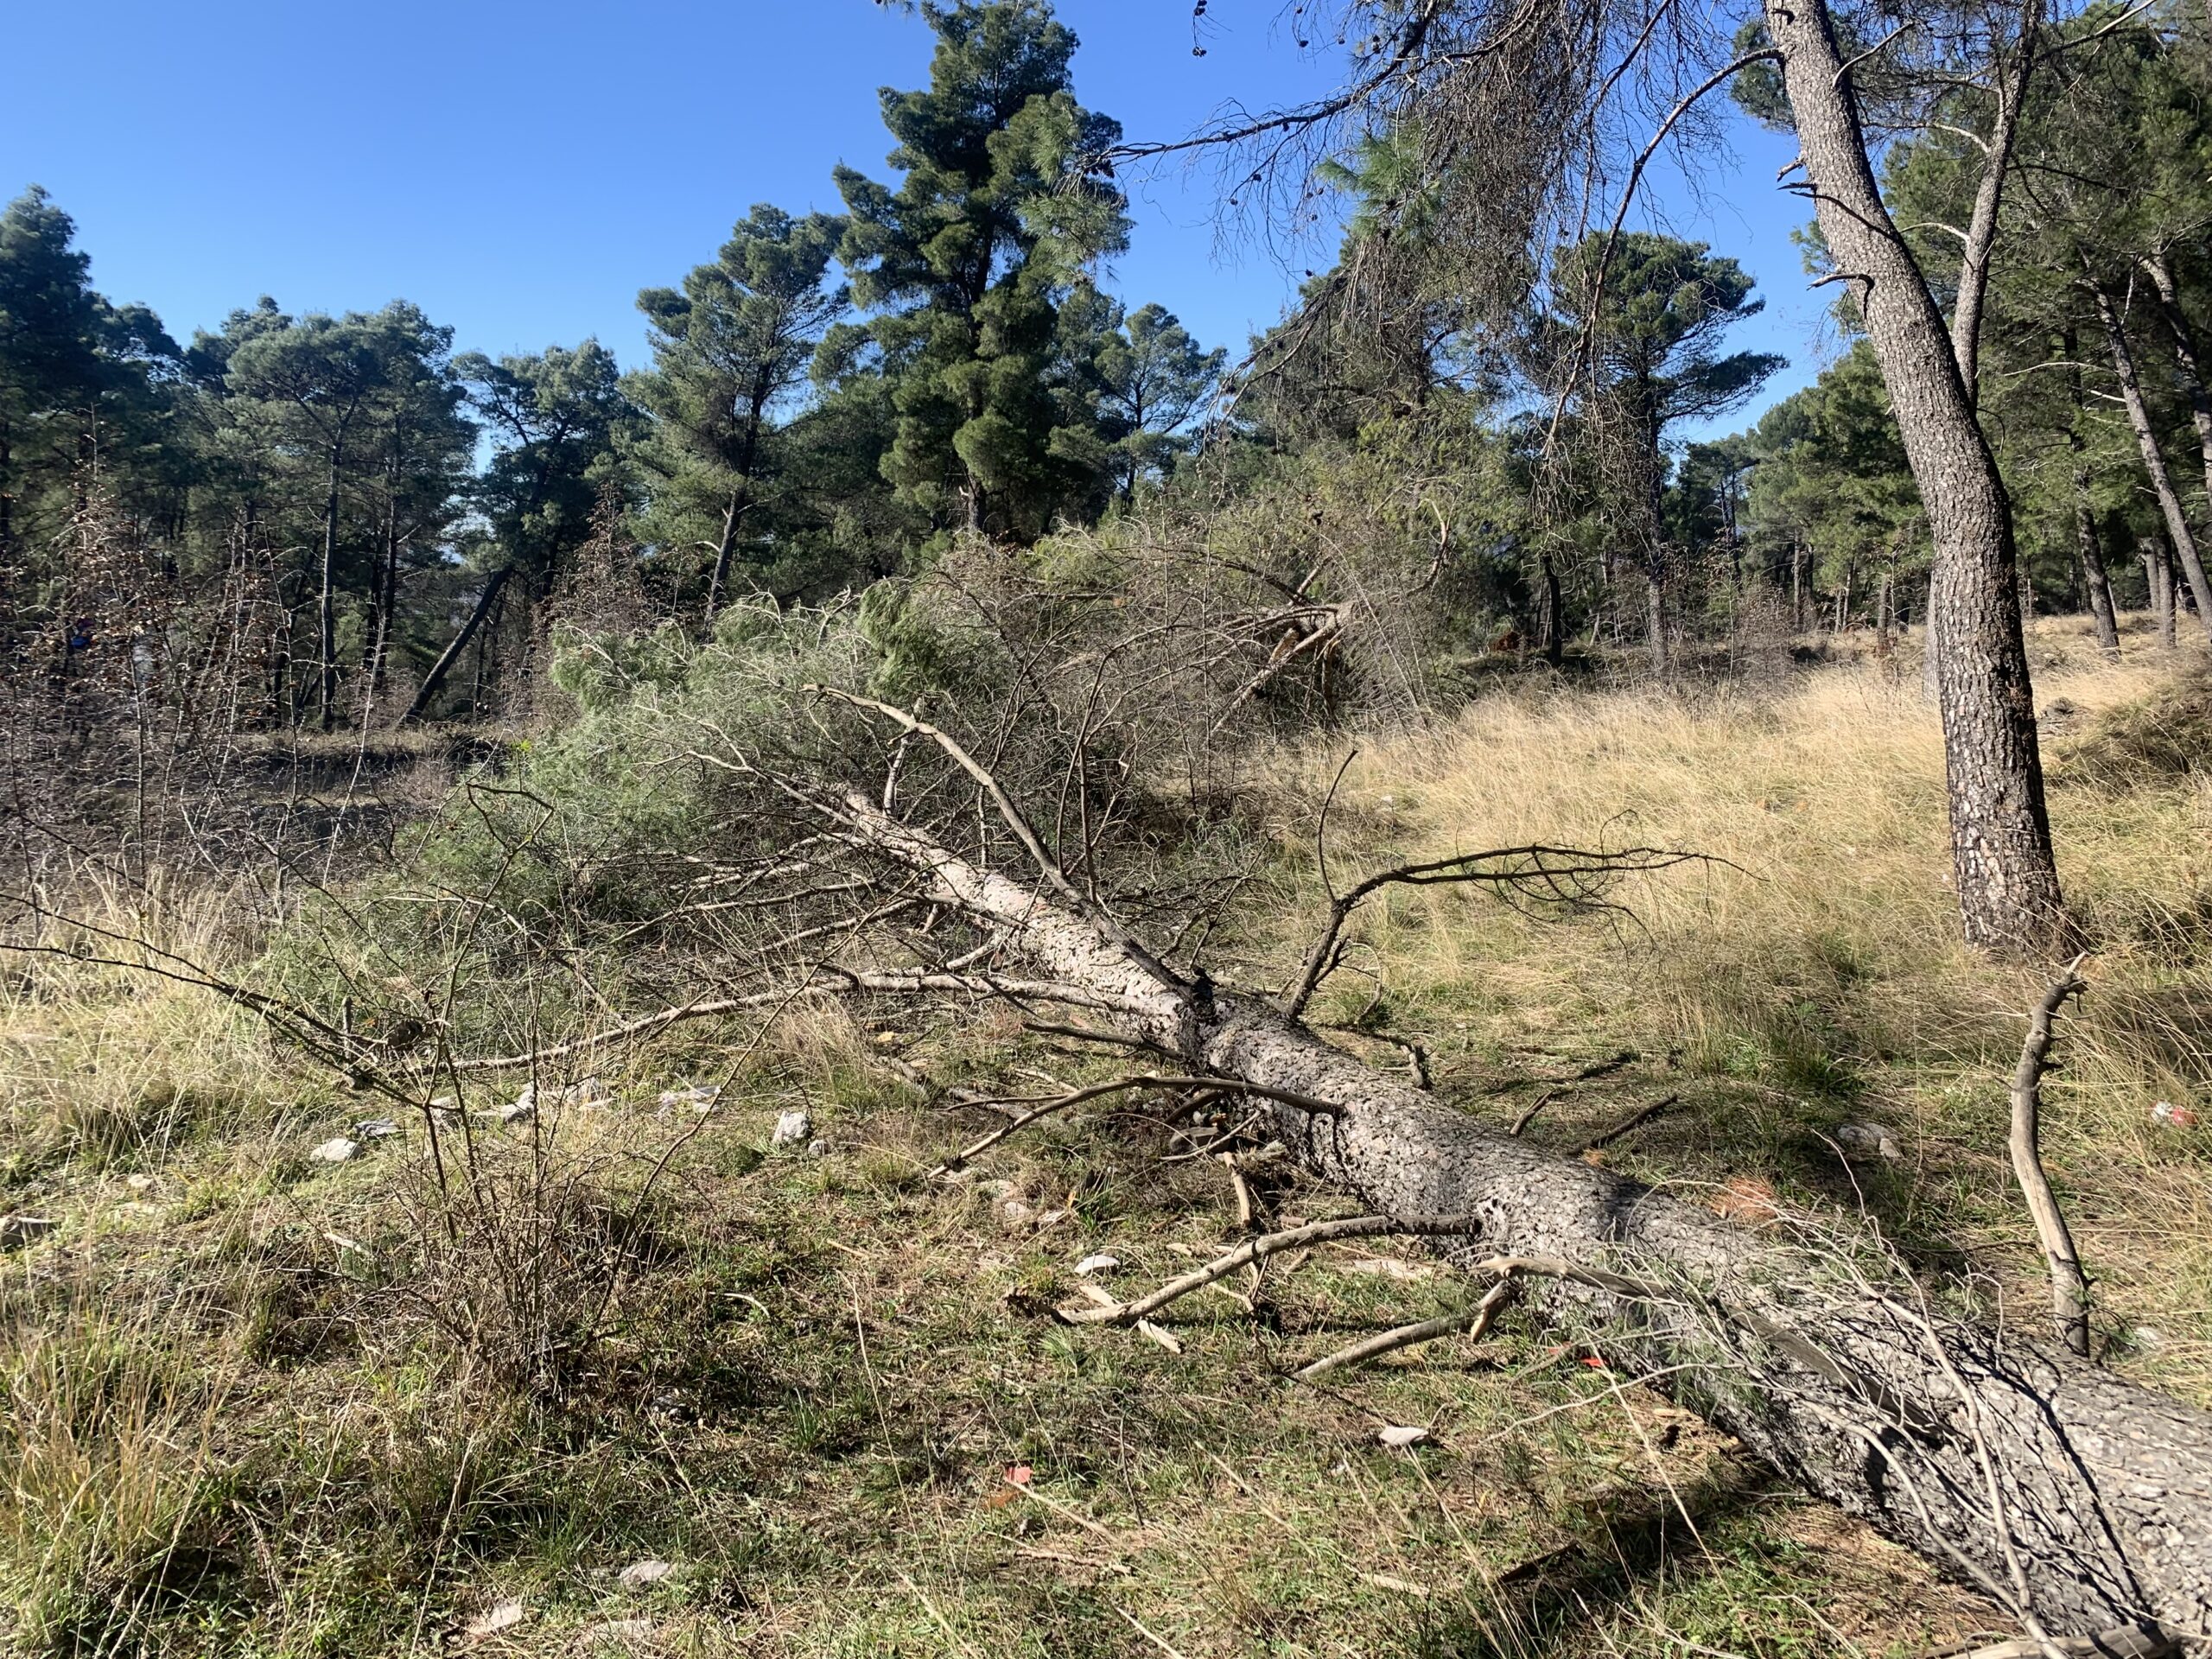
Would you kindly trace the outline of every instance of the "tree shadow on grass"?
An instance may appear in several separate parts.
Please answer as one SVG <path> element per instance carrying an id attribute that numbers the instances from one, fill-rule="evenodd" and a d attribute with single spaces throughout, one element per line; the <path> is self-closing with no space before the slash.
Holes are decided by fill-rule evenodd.
<path id="1" fill-rule="evenodd" d="M 1452 1605 L 1437 1609 L 1424 1623 L 1407 1649 L 1408 1659 L 1543 1659 L 1547 1656 L 1592 1652 L 1592 1625 L 1608 1613 L 1631 1606 L 1665 1587 L 1717 1569 L 1697 1534 L 1746 1515 L 1755 1503 L 1778 1490 L 1780 1480 L 1770 1471 L 1738 1459 L 1717 1459 L 1697 1482 L 1643 1495 L 1630 1506 L 1593 1515 L 1574 1541 L 1509 1570 Z"/>

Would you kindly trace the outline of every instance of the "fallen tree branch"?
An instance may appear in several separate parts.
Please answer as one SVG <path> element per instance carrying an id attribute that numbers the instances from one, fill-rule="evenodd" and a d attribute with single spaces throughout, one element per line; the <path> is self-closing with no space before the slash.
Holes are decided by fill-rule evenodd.
<path id="1" fill-rule="evenodd" d="M 1274 1100 L 1306 1112 L 1326 1115 L 1341 1110 L 1337 1103 L 1236 1080 L 1203 1077 L 1180 1077 L 1143 1074 L 1072 1090 L 1048 1099 L 958 1151 L 930 1173 L 937 1178 L 958 1171 L 975 1157 L 1040 1119 L 1088 1101 L 1135 1090 L 1203 1089 Z M 1021 1103 L 1009 1101 L 976 1100 L 963 1103 L 984 1105 Z"/>
<path id="2" fill-rule="evenodd" d="M 2044 1252 L 2051 1284 L 2054 1319 L 2061 1339 L 2078 1356 L 2090 1355 L 2086 1280 L 2070 1232 L 2043 1166 L 2039 1149 L 2040 1080 L 2055 1065 L 2050 1058 L 2056 1017 L 2069 999 L 2086 992 L 2087 984 L 2077 974 L 2084 957 L 2077 956 L 2049 986 L 2032 1012 L 2011 1088 L 2011 1121 L 2007 1149 Z"/>
<path id="3" fill-rule="evenodd" d="M 1344 1366 L 1362 1363 L 1400 1350 L 1463 1332 L 1475 1339 L 1484 1335 L 1495 1315 L 1512 1294 L 1514 1281 L 1510 1275 L 1503 1277 L 1472 1308 L 1388 1331 L 1357 1342 L 1310 1363 L 1293 1374 L 1300 1380 L 1309 1382 Z"/>
<path id="4" fill-rule="evenodd" d="M 1842 1221 L 1823 1235 L 1800 1218 L 1751 1229 L 1608 1170 L 1546 1154 L 1358 1061 L 1263 1000 L 1216 986 L 1206 996 L 1116 941 L 1084 915 L 968 860 L 924 833 L 848 798 L 840 823 L 857 844 L 928 877 L 931 895 L 1047 976 L 1112 1001 L 1118 1028 L 1185 1055 L 1191 1073 L 1233 1077 L 1340 1104 L 1328 1117 L 1283 1109 L 1276 1133 L 1295 1160 L 1382 1217 L 1461 1216 L 1460 1232 L 1496 1253 L 1484 1272 L 1507 1260 L 1562 1271 L 1548 1289 L 1526 1292 L 1537 1319 L 1581 1333 L 1595 1329 L 1637 1371 L 1790 1478 L 1971 1583 L 2007 1577 L 2017 1557 L 2044 1629 L 2102 1630 L 2142 1620 L 2212 1637 L 2212 1415 L 2024 1338 L 1961 1318 L 1927 1316 L 1942 1364 L 1894 1303 L 1854 1293 L 1832 1267 L 1872 1241 Z M 2008 1522 L 2000 1544 L 1985 1495 L 1993 1477 Z"/>
<path id="5" fill-rule="evenodd" d="M 1653 873 L 1687 863 L 1713 861 L 1711 855 L 1675 849 L 1641 847 L 1608 852 L 1535 843 L 1395 866 L 1370 875 L 1339 894 L 1332 894 L 1329 914 L 1281 1009 L 1288 1018 L 1299 1019 L 1315 991 L 1338 964 L 1339 937 L 1354 912 L 1371 895 L 1390 886 L 1478 885 L 1521 894 L 1537 904 L 1573 911 L 1604 908 L 1603 888 L 1621 875 Z"/>
<path id="6" fill-rule="evenodd" d="M 1585 1141 L 1576 1153 L 1576 1156 L 1586 1156 L 1607 1146 L 1679 1102 L 1680 1094 L 1670 1094 L 1640 1107 L 1618 1122 Z"/>

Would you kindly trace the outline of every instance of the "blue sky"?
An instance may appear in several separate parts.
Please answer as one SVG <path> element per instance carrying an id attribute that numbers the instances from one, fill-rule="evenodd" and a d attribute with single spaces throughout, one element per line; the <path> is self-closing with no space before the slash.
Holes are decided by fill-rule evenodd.
<path id="1" fill-rule="evenodd" d="M 836 209 L 830 168 L 841 161 L 886 177 L 876 88 L 925 83 L 931 37 L 920 18 L 859 0 L 111 0 L 92 29 L 74 6 L 23 5 L 11 16 L 10 97 L 0 104 L 0 195 L 39 182 L 75 218 L 99 286 L 113 299 L 149 302 L 181 340 L 267 292 L 292 311 L 366 309 L 404 296 L 456 330 L 458 346 L 499 353 L 598 336 L 631 365 L 644 355 L 634 296 L 705 259 L 753 202 Z M 1194 55 L 1190 0 L 1060 0 L 1059 14 L 1078 31 L 1077 95 L 1140 137 L 1180 137 L 1230 99 L 1253 106 L 1307 96 L 1331 84 L 1333 63 L 1300 54 L 1277 27 L 1278 0 L 1213 0 L 1200 57 Z M 1217 234 L 1210 172 L 1159 176 L 1135 190 L 1136 233 L 1111 283 L 1134 303 L 1158 299 L 1205 340 L 1236 347 L 1277 315 L 1315 250 L 1290 259 Z M 1768 313 L 1742 330 L 1742 344 L 1791 357 L 1776 395 L 1812 378 L 1822 314 L 1789 239 L 1796 204 L 1772 187 L 1782 143 L 1745 124 L 1740 165 L 1715 165 L 1700 200 L 1663 174 L 1652 197 L 1668 227 L 1737 256 L 1760 280 Z"/>

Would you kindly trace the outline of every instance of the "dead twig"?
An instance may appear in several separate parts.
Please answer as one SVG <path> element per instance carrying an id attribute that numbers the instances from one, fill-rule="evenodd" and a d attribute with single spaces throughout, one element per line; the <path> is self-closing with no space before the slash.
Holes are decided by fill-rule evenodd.
<path id="1" fill-rule="evenodd" d="M 1441 1236 L 1473 1233 L 1478 1224 L 1468 1217 L 1399 1217 L 1369 1216 L 1318 1223 L 1250 1240 L 1213 1262 L 1131 1302 L 1096 1307 L 1058 1310 L 1058 1317 L 1066 1323 L 1126 1325 L 1145 1319 L 1169 1304 L 1239 1269 L 1282 1250 L 1333 1239 L 1385 1235 Z"/>
<path id="2" fill-rule="evenodd" d="M 1306 1365 L 1294 1374 L 1298 1380 L 1310 1382 L 1338 1368 L 1368 1362 L 1386 1354 L 1462 1332 L 1478 1339 L 1486 1331 L 1497 1312 L 1513 1294 L 1514 1282 L 1510 1274 L 1502 1278 L 1473 1307 L 1370 1336 Z"/>
<path id="3" fill-rule="evenodd" d="M 1509 1133 L 1511 1136 L 1519 1137 L 1545 1107 L 1560 1097 L 1562 1090 L 1552 1090 L 1545 1092 L 1518 1115 L 1510 1128 Z"/>
<path id="4" fill-rule="evenodd" d="M 1639 1108 L 1611 1127 L 1592 1136 L 1578 1149 L 1575 1155 L 1583 1156 L 1605 1147 L 1679 1102 L 1680 1094 L 1669 1094 Z"/>
<path id="5" fill-rule="evenodd" d="M 2056 1017 L 2069 999 L 2085 992 L 2088 985 L 2077 974 L 2084 957 L 2078 955 L 2048 987 L 2032 1013 L 2011 1088 L 2010 1157 L 2044 1250 L 2051 1282 L 2054 1319 L 2060 1337 L 2073 1352 L 2086 1357 L 2090 1351 L 2087 1307 L 2087 1282 L 2071 1234 L 2044 1170 L 2039 1150 L 2040 1082 L 2055 1064 L 2050 1058 Z"/>

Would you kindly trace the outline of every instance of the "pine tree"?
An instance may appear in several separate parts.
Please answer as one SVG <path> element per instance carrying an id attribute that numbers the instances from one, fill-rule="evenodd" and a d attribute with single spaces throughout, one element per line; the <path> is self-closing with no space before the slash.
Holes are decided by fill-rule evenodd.
<path id="1" fill-rule="evenodd" d="M 664 550 L 704 545 L 713 552 L 705 613 L 710 623 L 727 589 L 733 557 L 751 516 L 773 496 L 779 468 L 773 417 L 779 406 L 805 378 L 823 335 L 849 302 L 846 290 L 824 280 L 846 224 L 820 213 L 798 219 L 768 204 L 758 206 L 735 227 L 714 263 L 694 268 L 679 289 L 648 289 L 638 302 L 651 321 L 654 367 L 631 377 L 627 391 L 653 422 L 631 453 L 651 492 L 645 537 Z"/>
<path id="2" fill-rule="evenodd" d="M 1069 69 L 1077 40 L 1041 0 L 924 6 L 938 41 L 927 90 L 880 93 L 885 122 L 899 143 L 887 160 L 906 175 L 895 191 L 847 168 L 835 175 L 852 218 L 838 256 L 852 274 L 855 299 L 877 313 L 868 331 L 893 384 L 898 428 L 882 470 L 902 495 L 972 531 L 1030 537 L 1045 529 L 1055 512 L 1093 493 L 1107 457 L 1093 408 L 1053 371 L 1060 309 L 1089 266 L 1127 245 L 1126 200 L 1096 158 L 1119 137 L 1118 124 L 1076 104 Z"/>

